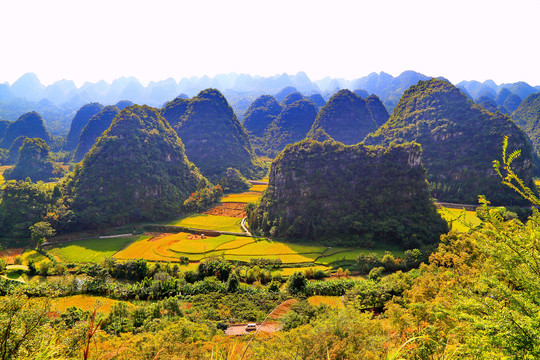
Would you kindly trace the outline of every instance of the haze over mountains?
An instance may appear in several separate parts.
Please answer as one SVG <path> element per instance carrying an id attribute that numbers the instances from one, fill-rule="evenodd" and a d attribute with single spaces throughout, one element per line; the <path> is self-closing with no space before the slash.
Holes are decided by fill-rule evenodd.
<path id="1" fill-rule="evenodd" d="M 60 80 L 48 86 L 43 85 L 35 74 L 29 73 L 24 75 L 11 85 L 7 83 L 0 84 L 0 119 L 13 121 L 26 112 L 35 111 L 42 116 L 48 129 L 54 135 L 64 135 L 68 133 L 71 122 L 77 110 L 85 104 L 95 102 L 105 105 L 113 105 L 122 100 L 158 107 L 182 94 L 182 97 L 191 97 L 207 88 L 215 88 L 221 91 L 230 103 L 239 119 L 242 120 L 244 113 L 255 99 L 261 95 L 270 94 L 276 95 L 278 101 L 290 94 L 297 91 L 310 98 L 318 107 L 322 107 L 321 96 L 325 101 L 341 89 L 364 90 L 363 94 L 375 94 L 380 98 L 390 114 L 405 90 L 420 80 L 426 80 L 431 77 L 412 71 L 406 71 L 396 77 L 386 73 L 372 73 L 367 76 L 351 80 L 327 77 L 313 82 L 303 71 L 291 76 L 285 73 L 269 77 L 264 77 L 233 73 L 209 76 L 184 78 L 178 82 L 171 78 L 160 81 L 153 81 L 144 87 L 135 77 L 123 77 L 115 80 L 111 83 L 100 81 L 96 83 L 87 82 L 78 88 L 72 80 Z M 499 106 L 504 106 L 508 113 L 515 111 L 520 101 L 533 93 L 540 91 L 540 86 L 535 87 L 524 82 L 497 85 L 489 80 L 482 83 L 475 81 L 463 81 L 456 86 L 475 100 L 482 96 L 490 98 Z M 277 94 L 286 89 L 286 93 Z"/>

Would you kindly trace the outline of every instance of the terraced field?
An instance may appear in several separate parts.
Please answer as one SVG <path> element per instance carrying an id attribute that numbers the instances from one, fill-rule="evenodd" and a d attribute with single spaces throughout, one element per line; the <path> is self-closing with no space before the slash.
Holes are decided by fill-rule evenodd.
<path id="1" fill-rule="evenodd" d="M 191 228 L 224 231 L 237 232 L 241 232 L 240 227 L 241 218 L 224 216 L 202 214 L 194 215 L 178 220 L 172 221 L 167 223 L 167 225 L 181 226 Z"/>

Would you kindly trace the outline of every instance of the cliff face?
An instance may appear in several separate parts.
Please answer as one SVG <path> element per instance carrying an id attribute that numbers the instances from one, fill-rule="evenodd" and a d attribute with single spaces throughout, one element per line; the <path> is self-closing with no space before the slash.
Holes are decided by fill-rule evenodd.
<path id="1" fill-rule="evenodd" d="M 518 174 L 527 184 L 532 186 L 532 161 L 531 146 L 526 136 L 509 117 L 500 113 L 490 113 L 471 101 L 455 87 L 447 82 L 433 79 L 429 81 L 421 81 L 407 90 L 394 110 L 390 119 L 373 134 L 368 135 L 364 141 L 366 144 L 386 146 L 391 143 L 418 142 L 423 148 L 422 162 L 427 172 L 427 179 L 430 183 L 432 196 L 440 201 L 475 204 L 479 195 L 485 195 L 493 204 L 510 205 L 527 204 L 524 200 L 510 189 L 502 185 L 500 179 L 493 170 L 492 161 L 500 159 L 504 135 L 509 136 L 509 152 L 518 149 L 522 149 L 522 155 L 514 164 Z"/>
<path id="2" fill-rule="evenodd" d="M 380 242 L 399 245 L 405 247 L 417 246 L 438 241 L 439 235 L 447 230 L 447 225 L 439 216 L 430 198 L 425 177 L 425 171 L 421 164 L 421 148 L 416 144 L 407 144 L 385 148 L 360 145 L 348 146 L 332 141 L 321 142 L 305 140 L 289 146 L 274 160 L 270 173 L 269 186 L 263 196 L 259 205 L 248 209 L 248 219 L 251 229 L 261 234 L 290 239 L 310 239 L 332 244 L 371 246 Z"/>

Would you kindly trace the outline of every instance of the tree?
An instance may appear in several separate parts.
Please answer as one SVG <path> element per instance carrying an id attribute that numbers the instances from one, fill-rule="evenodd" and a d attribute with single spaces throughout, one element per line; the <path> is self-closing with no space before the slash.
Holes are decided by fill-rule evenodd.
<path id="1" fill-rule="evenodd" d="M 41 250 L 41 246 L 46 242 L 47 238 L 55 235 L 55 231 L 52 227 L 50 223 L 42 221 L 36 223 L 30 227 L 31 237 L 33 241 L 34 241 L 36 245 L 36 249 Z"/>
<path id="2" fill-rule="evenodd" d="M 291 275 L 287 282 L 287 290 L 292 294 L 300 293 L 304 291 L 307 285 L 307 280 L 302 272 L 296 272 L 292 275 Z"/>

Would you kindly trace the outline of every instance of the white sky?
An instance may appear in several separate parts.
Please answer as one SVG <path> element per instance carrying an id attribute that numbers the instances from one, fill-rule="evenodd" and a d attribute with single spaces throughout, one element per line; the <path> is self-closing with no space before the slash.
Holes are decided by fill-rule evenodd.
<path id="1" fill-rule="evenodd" d="M 74 80 L 79 87 L 85 81 L 112 80 L 121 76 L 135 76 L 144 83 L 148 81 L 235 72 L 266 76 L 285 72 L 292 74 L 304 70 L 313 81 L 328 76 L 352 79 L 365 76 L 372 72 L 384 71 L 396 76 L 405 70 L 413 70 L 432 76 L 443 76 L 452 81 L 493 79 L 496 83 L 526 81 L 533 85 L 540 85 L 540 0 L 370 0 L 366 1 L 324 0 L 244 0 L 197 0 L 183 1 L 161 0 L 144 1 L 132 0 L 0 0 L 0 82 L 12 83 L 26 72 L 35 72 L 45 85 L 61 79 Z"/>

